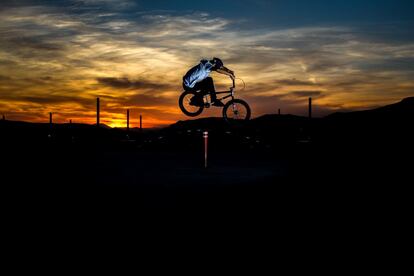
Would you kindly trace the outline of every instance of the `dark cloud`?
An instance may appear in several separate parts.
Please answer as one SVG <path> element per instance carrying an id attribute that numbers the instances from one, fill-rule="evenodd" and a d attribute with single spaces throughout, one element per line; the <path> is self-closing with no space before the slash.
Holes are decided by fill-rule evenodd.
<path id="1" fill-rule="evenodd" d="M 151 82 L 144 80 L 130 80 L 129 78 L 125 77 L 121 78 L 111 77 L 104 77 L 100 78 L 97 78 L 97 81 L 102 85 L 118 89 L 134 89 L 155 90 L 164 90 L 171 87 L 170 86 L 170 85 L 162 83 L 157 83 Z"/>
<path id="2" fill-rule="evenodd" d="M 15 98 L 15 100 L 22 101 L 33 102 L 31 103 L 45 104 L 68 103 L 66 102 L 76 103 L 80 103 L 85 101 L 85 99 L 80 98 L 80 97 L 60 96 L 38 96 L 40 97 L 32 96 L 23 96 L 21 97 Z M 88 101 L 90 101 L 91 100 L 86 100 Z"/>
<path id="3" fill-rule="evenodd" d="M 292 91 L 285 95 L 292 95 L 296 97 L 302 98 L 307 97 L 319 97 L 319 98 L 323 96 L 323 92 L 321 91 L 310 91 L 305 90 L 301 91 Z"/>
<path id="4" fill-rule="evenodd" d="M 358 66 L 361 70 L 372 72 L 382 72 L 386 71 L 393 72 L 403 72 L 405 71 L 410 72 L 414 72 L 414 57 L 393 57 L 395 58 L 386 57 L 385 59 L 369 62 L 371 63 L 363 63 Z"/>
<path id="5" fill-rule="evenodd" d="M 49 37 L 12 37 L 8 42 L 11 47 L 26 48 L 30 48 L 35 50 L 46 51 L 61 51 L 65 49 L 64 45 L 57 43 L 49 42 L 45 41 L 51 38 Z"/>
<path id="6" fill-rule="evenodd" d="M 95 98 L 88 98 L 77 96 L 55 95 L 29 95 L 16 93 L 14 94 L 4 94 L 0 96 L 0 101 L 14 102 L 27 103 L 35 105 L 50 106 L 56 105 L 57 106 L 68 103 L 73 104 L 73 109 L 77 106 L 81 106 L 88 109 L 93 108 L 95 103 Z"/>
<path id="7" fill-rule="evenodd" d="M 386 76 L 378 75 L 368 72 L 363 75 L 358 74 L 358 75 L 349 74 L 348 76 L 344 76 L 344 78 L 329 82 L 326 83 L 326 86 L 331 88 L 333 90 L 338 90 L 338 89 L 350 91 L 351 92 L 362 87 L 367 86 L 373 86 L 373 87 L 381 85 L 383 86 L 389 84 L 396 85 L 392 83 L 399 82 L 392 76 Z"/>
<path id="8" fill-rule="evenodd" d="M 352 66 L 349 61 L 346 61 L 338 60 L 334 57 L 326 54 L 321 55 L 309 60 L 308 65 L 309 63 L 309 65 L 307 69 L 308 72 L 312 72 L 319 73 L 328 71 L 334 68 L 345 68 L 348 66 Z"/>
<path id="9" fill-rule="evenodd" d="M 298 80 L 294 78 L 292 79 L 285 79 L 277 80 L 276 83 L 279 84 L 287 86 L 308 86 L 319 85 L 310 81 L 306 81 Z"/>
<path id="10" fill-rule="evenodd" d="M 119 107 L 123 107 L 127 106 L 132 105 L 140 107 L 163 106 L 171 106 L 172 104 L 176 104 L 177 100 L 174 98 L 169 98 L 165 97 L 157 96 L 157 94 L 151 93 L 141 94 L 143 93 L 134 93 L 136 94 L 118 97 L 114 96 L 106 95 L 102 96 L 96 95 L 97 97 L 99 96 L 101 100 L 101 105 L 104 105 L 108 103 L 115 104 Z"/>
<path id="11" fill-rule="evenodd" d="M 167 98 L 163 97 L 159 97 L 155 95 L 147 94 L 135 94 L 137 95 L 129 96 L 126 100 L 126 102 L 137 104 L 139 106 L 163 106 L 161 105 L 167 106 L 171 106 L 172 104 L 176 104 L 177 100 L 175 99 Z"/>
<path id="12" fill-rule="evenodd" d="M 1 75 L 0 76 L 0 81 L 6 81 L 11 80 L 11 78 L 7 76 Z"/>

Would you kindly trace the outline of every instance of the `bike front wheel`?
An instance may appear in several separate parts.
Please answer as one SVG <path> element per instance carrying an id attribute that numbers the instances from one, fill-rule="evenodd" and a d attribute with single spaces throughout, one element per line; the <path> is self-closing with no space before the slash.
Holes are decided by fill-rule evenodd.
<path id="1" fill-rule="evenodd" d="M 227 121 L 236 120 L 249 120 L 251 115 L 251 111 L 249 105 L 244 100 L 238 99 L 234 99 L 228 102 L 227 102 L 223 108 L 223 118 L 227 120 Z"/>
<path id="2" fill-rule="evenodd" d="M 188 116 L 193 117 L 197 116 L 201 114 L 204 108 L 204 104 L 203 99 L 197 92 L 191 91 L 184 91 L 181 95 L 179 99 L 179 106 L 183 113 Z"/>

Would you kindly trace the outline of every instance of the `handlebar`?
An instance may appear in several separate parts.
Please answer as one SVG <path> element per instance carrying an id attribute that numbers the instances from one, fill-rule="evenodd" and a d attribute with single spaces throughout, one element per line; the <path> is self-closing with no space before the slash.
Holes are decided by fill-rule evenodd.
<path id="1" fill-rule="evenodd" d="M 240 90 L 244 90 L 246 86 L 244 81 L 242 80 L 244 79 L 238 78 L 237 78 L 233 75 L 234 76 L 229 75 L 229 76 L 232 80 L 232 86 L 229 88 L 232 90 L 234 90 L 236 85 L 235 82 L 236 79 L 237 79 L 241 80 L 243 84 L 243 88 Z"/>

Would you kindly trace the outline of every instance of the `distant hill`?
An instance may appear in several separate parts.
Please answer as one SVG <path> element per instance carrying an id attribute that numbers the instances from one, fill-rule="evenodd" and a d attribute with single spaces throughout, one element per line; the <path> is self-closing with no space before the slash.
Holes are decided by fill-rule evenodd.
<path id="1" fill-rule="evenodd" d="M 323 118 L 314 118 L 313 121 L 341 122 L 346 121 L 352 121 L 356 124 L 364 122 L 367 120 L 380 121 L 387 120 L 387 121 L 397 119 L 402 121 L 414 119 L 414 97 L 410 97 L 404 99 L 400 102 L 369 110 L 348 112 L 337 112 L 329 115 Z M 243 127 L 254 128 L 268 128 L 279 127 L 289 125 L 293 126 L 303 124 L 310 120 L 306 117 L 287 114 L 282 115 L 276 114 L 266 114 L 241 124 Z M 207 130 L 216 129 L 214 130 L 229 128 L 230 126 L 222 117 L 210 117 L 208 118 L 202 118 L 179 121 L 165 128 L 168 129 L 202 129 Z"/>
<path id="2" fill-rule="evenodd" d="M 323 118 L 317 127 L 314 132 L 321 140 L 326 141 L 343 140 L 366 141 L 366 145 L 377 145 L 380 149 L 383 143 L 392 143 L 399 145 L 411 143 L 414 138 L 414 97 L 404 99 L 400 102 L 369 110 L 341 113 L 335 113 Z"/>
<path id="3" fill-rule="evenodd" d="M 344 113 L 340 112 L 334 113 L 325 117 L 325 118 L 330 119 L 346 119 L 344 118 L 353 119 L 370 119 L 368 118 L 375 119 L 373 118 L 382 119 L 385 117 L 392 118 L 397 118 L 401 119 L 412 118 L 414 115 L 414 97 L 410 97 L 404 99 L 399 102 L 381 107 L 369 110 L 349 112 Z"/>
<path id="4" fill-rule="evenodd" d="M 264 127 L 270 127 L 285 124 L 293 124 L 303 122 L 308 119 L 305 117 L 287 114 L 285 115 L 271 114 L 267 114 L 262 116 L 255 118 L 245 122 L 239 122 L 235 125 L 227 122 L 221 117 L 213 117 L 194 119 L 179 121 L 167 127 L 166 129 L 174 130 L 183 129 L 202 129 L 207 130 L 212 129 L 216 130 L 221 129 L 225 129 L 233 127 L 243 127 L 247 128 Z"/>
<path id="5" fill-rule="evenodd" d="M 386 126 L 396 128 L 407 128 L 408 124 L 413 122 L 414 118 L 414 97 L 408 97 L 397 103 L 369 110 L 343 113 L 337 112 L 322 118 L 312 120 L 313 128 L 322 134 L 329 130 L 338 131 L 345 128 L 347 132 L 363 131 L 374 128 L 378 129 Z M 292 131 L 296 131 L 304 132 L 309 126 L 309 119 L 306 117 L 287 114 L 282 115 L 276 114 L 267 114 L 247 121 L 236 124 L 230 124 L 220 117 L 213 117 L 192 119 L 179 121 L 167 127 L 149 130 L 145 129 L 144 133 L 164 131 L 170 132 L 191 130 L 198 132 L 206 130 L 224 132 L 235 129 L 250 132 L 255 131 L 259 131 L 263 134 L 272 133 L 279 135 L 284 132 Z M 10 129 L 24 131 L 25 135 L 31 132 L 39 132 L 41 136 L 50 132 L 50 125 L 47 123 L 34 123 L 4 120 L 6 121 L 0 121 L 3 130 Z M 68 133 L 74 131 L 78 135 L 84 135 L 88 136 L 97 131 L 96 125 L 82 124 L 76 123 L 70 124 L 66 123 L 64 124 L 53 124 L 53 130 Z M 120 135 L 127 130 L 124 128 L 113 128 L 104 124 L 100 124 L 100 130 L 112 134 Z M 141 134 L 137 128 L 131 128 L 131 133 Z"/>
<path id="6" fill-rule="evenodd" d="M 108 125 L 101 123 L 99 125 L 100 128 L 110 129 L 113 128 Z M 92 125 L 95 126 L 96 126 L 96 124 Z"/>

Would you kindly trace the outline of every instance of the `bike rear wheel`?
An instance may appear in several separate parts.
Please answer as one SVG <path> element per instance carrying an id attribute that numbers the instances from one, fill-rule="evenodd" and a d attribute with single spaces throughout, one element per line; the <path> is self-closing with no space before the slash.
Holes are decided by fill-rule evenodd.
<path id="1" fill-rule="evenodd" d="M 197 116 L 201 114 L 204 108 L 204 104 L 203 99 L 199 94 L 199 93 L 192 91 L 184 91 L 181 95 L 179 99 L 179 106 L 181 110 L 184 114 L 188 116 L 193 117 Z"/>
<path id="2" fill-rule="evenodd" d="M 228 102 L 227 102 L 223 108 L 223 118 L 227 120 L 227 121 L 236 120 L 241 121 L 245 120 L 249 120 L 251 115 L 251 111 L 249 105 L 244 100 L 238 99 L 234 99 Z"/>

